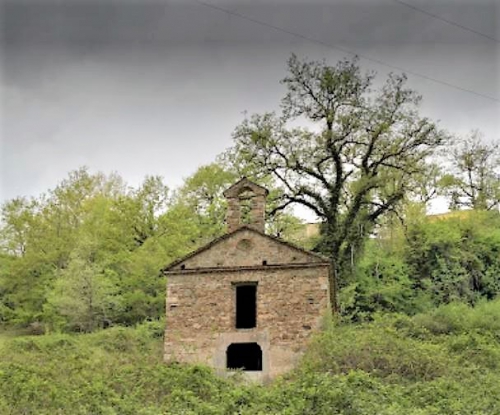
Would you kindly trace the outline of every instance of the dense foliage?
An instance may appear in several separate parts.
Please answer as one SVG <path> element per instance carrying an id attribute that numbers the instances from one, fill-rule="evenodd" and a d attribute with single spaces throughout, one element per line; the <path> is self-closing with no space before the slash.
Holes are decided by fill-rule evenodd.
<path id="1" fill-rule="evenodd" d="M 150 322 L 134 328 L 116 327 L 95 333 L 75 335 L 61 334 L 10 337 L 6 334 L 0 335 L 0 413 L 12 415 L 35 413 L 40 415 L 65 414 L 83 415 L 230 414 L 257 414 L 394 415 L 403 413 L 417 415 L 500 414 L 500 396 L 497 391 L 500 380 L 500 300 L 479 303 L 473 310 L 462 304 L 452 304 L 438 308 L 432 312 L 411 317 L 396 314 L 378 318 L 374 322 L 355 325 L 329 322 L 323 332 L 315 338 L 299 367 L 287 377 L 265 386 L 243 384 L 237 377 L 228 381 L 217 377 L 208 368 L 196 366 L 166 365 L 161 361 L 163 322 Z"/>
<path id="2" fill-rule="evenodd" d="M 379 235 L 369 241 L 361 259 L 355 266 L 356 281 L 341 291 L 342 312 L 356 320 L 368 318 L 375 312 L 403 312 L 409 314 L 431 309 L 441 304 L 458 301 L 474 304 L 481 300 L 494 298 L 500 291 L 500 213 L 475 211 L 469 210 L 444 215 L 426 216 L 420 212 L 407 215 L 407 220 L 404 225 L 394 224 L 381 230 Z"/>
<path id="3" fill-rule="evenodd" d="M 85 168 L 72 173 L 54 189 L 36 199 L 18 198 L 4 204 L 2 208 L 1 246 L 3 254 L 0 260 L 0 321 L 22 325 L 44 322 L 48 328 L 90 331 L 110 321 L 127 324 L 161 315 L 164 301 L 164 281 L 158 277 L 158 270 L 169 261 L 185 253 L 195 245 L 200 232 L 184 206 L 171 206 L 168 190 L 159 177 L 147 177 L 138 189 L 128 188 L 118 175 L 90 174 Z"/>
<path id="4" fill-rule="evenodd" d="M 42 330 L 89 331 L 112 324 L 130 325 L 149 319 L 159 319 L 163 314 L 165 291 L 165 281 L 159 271 L 170 262 L 224 233 L 226 205 L 222 192 L 235 181 L 235 174 L 216 163 L 201 168 L 185 181 L 184 185 L 174 191 L 169 191 L 160 177 L 147 177 L 138 188 L 131 188 L 117 175 L 91 174 L 85 167 L 73 172 L 55 188 L 35 198 L 17 198 L 7 202 L 1 207 L 0 242 L 0 323 L 21 326 L 31 325 L 35 332 Z M 284 212 L 267 220 L 270 233 L 285 237 L 297 228 L 299 220 Z"/>

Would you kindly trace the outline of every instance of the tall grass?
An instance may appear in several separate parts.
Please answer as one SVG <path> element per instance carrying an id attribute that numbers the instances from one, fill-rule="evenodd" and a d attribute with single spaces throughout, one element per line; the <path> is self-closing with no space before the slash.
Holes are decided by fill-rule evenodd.
<path id="1" fill-rule="evenodd" d="M 435 415 L 500 414 L 500 300 L 478 304 L 474 309 L 460 304 L 450 304 L 428 313 L 410 317 L 402 315 L 382 315 L 370 323 L 355 325 L 335 323 L 316 336 L 296 370 L 267 386 L 244 384 L 235 380 L 225 380 L 217 377 L 206 366 L 166 365 L 161 361 L 163 323 L 149 323 L 133 328 L 116 327 L 96 333 L 83 335 L 54 334 L 41 336 L 1 336 L 0 347 L 0 414 L 12 415 L 29 414 L 121 415 L 192 414 L 293 414 L 394 415 L 398 414 Z"/>

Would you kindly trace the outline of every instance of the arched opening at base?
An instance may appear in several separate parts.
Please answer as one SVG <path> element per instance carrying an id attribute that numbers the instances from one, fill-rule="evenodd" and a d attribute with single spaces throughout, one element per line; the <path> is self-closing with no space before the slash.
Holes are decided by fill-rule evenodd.
<path id="1" fill-rule="evenodd" d="M 227 362 L 227 369 L 241 369 L 245 371 L 262 371 L 262 351 L 260 346 L 256 343 L 234 343 L 229 345 L 226 352 Z"/>

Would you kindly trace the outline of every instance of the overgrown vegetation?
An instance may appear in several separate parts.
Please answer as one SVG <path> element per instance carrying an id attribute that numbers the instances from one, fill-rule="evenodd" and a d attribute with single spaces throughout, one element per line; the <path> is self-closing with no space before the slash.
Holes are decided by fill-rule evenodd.
<path id="1" fill-rule="evenodd" d="M 426 216 L 421 210 L 408 214 L 405 225 L 395 223 L 383 229 L 377 238 L 370 239 L 362 257 L 355 267 L 356 281 L 345 288 L 341 293 L 342 312 L 357 321 L 369 318 L 376 312 L 403 312 L 411 315 L 423 310 L 430 310 L 439 305 L 457 301 L 474 304 L 481 300 L 496 298 L 500 290 L 500 214 L 496 212 L 485 212 L 470 210 L 448 216 Z"/>
<path id="2" fill-rule="evenodd" d="M 497 391 L 500 380 L 500 300 L 479 303 L 474 309 L 462 304 L 452 304 L 412 317 L 400 314 L 379 316 L 373 322 L 354 325 L 330 321 L 324 331 L 315 338 L 299 367 L 287 377 L 265 386 L 243 384 L 239 379 L 224 380 L 214 375 L 210 369 L 198 366 L 168 365 L 161 362 L 163 325 L 162 321 L 143 324 L 133 328 L 116 327 L 90 334 L 0 337 L 0 413 L 12 415 L 36 413 L 40 415 L 65 414 L 85 415 L 114 414 L 154 415 L 158 414 L 298 414 L 352 415 L 395 414 L 433 415 L 500 414 L 500 396 Z"/>
<path id="3" fill-rule="evenodd" d="M 391 75 L 378 93 L 370 90 L 374 74 L 363 74 L 356 61 L 343 61 L 332 68 L 323 62 L 304 62 L 293 56 L 289 61 L 289 75 L 283 80 L 287 90 L 282 102 L 283 114 L 253 115 L 234 130 L 234 146 L 209 165 L 201 167 L 177 189 L 168 189 L 161 177 L 148 177 L 136 188 L 129 187 L 118 174 L 91 173 L 85 167 L 72 172 L 54 188 L 34 198 L 21 197 L 5 202 L 0 209 L 0 413 L 8 414 L 386 414 L 499 414 L 500 314 L 500 160 L 498 143 L 484 141 L 478 133 L 455 141 L 447 159 L 437 152 L 450 135 L 418 113 L 419 95 L 407 88 L 405 76 Z M 217 378 L 207 367 L 166 365 L 161 362 L 165 283 L 159 272 L 168 263 L 223 234 L 226 203 L 221 193 L 243 174 L 269 188 L 266 232 L 329 255 L 334 265 L 332 306 L 340 299 L 338 319 L 316 338 L 300 366 L 290 375 L 265 388 Z M 289 208 L 294 203 L 310 208 L 320 222 L 320 234 L 313 238 L 302 237 L 303 225 Z M 426 216 L 427 204 L 437 195 L 447 195 L 451 215 Z M 294 127 L 306 118 L 311 129 Z"/>

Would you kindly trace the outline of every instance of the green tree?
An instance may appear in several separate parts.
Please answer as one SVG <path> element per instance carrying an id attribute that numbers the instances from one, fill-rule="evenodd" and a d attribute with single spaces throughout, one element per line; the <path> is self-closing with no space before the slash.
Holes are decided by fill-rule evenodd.
<path id="1" fill-rule="evenodd" d="M 184 183 L 176 193 L 175 199 L 175 203 L 186 208 L 185 213 L 190 212 L 191 217 L 196 221 L 200 234 L 199 244 L 207 243 L 211 240 L 222 235 L 225 230 L 225 219 L 227 204 L 223 192 L 235 182 L 238 176 L 235 172 L 225 168 L 221 163 L 212 163 L 199 167 L 196 172 L 185 180 Z"/>
<path id="2" fill-rule="evenodd" d="M 409 191 L 412 177 L 427 170 L 426 160 L 445 141 L 445 134 L 431 121 L 418 115 L 417 108 L 421 98 L 414 91 L 406 87 L 406 76 L 390 75 L 385 83 L 376 93 L 371 91 L 374 78 L 373 74 L 363 74 L 356 61 L 341 61 L 334 67 L 322 62 L 301 61 L 294 54 L 288 62 L 289 75 L 282 80 L 287 90 L 282 102 L 282 114 L 267 113 L 254 115 L 242 122 L 234 132 L 233 158 L 254 172 L 256 176 L 272 176 L 280 186 L 282 193 L 281 203 L 275 209 L 282 209 L 292 204 L 299 204 L 309 208 L 323 222 L 322 241 L 318 249 L 330 256 L 334 263 L 334 272 L 331 279 L 332 286 L 348 284 L 353 255 L 362 251 L 363 243 L 381 217 L 396 207 Z M 297 122 L 307 122 L 311 128 L 296 127 Z M 332 304 L 336 304 L 336 299 L 332 297 Z"/>
<path id="3" fill-rule="evenodd" d="M 2 227 L 0 230 L 0 245 L 3 252 L 16 256 L 24 256 L 29 242 L 31 232 L 35 218 L 38 204 L 35 200 L 29 200 L 23 197 L 19 197 L 5 203 L 1 208 Z"/>
<path id="4" fill-rule="evenodd" d="M 53 189 L 33 200 L 15 199 L 2 206 L 2 225 L 0 229 L 0 249 L 5 256 L 4 265 L 0 267 L 0 280 L 3 284 L 0 294 L 3 318 L 11 322 L 25 325 L 48 317 L 47 310 L 60 310 L 55 314 L 62 316 L 61 305 L 43 308 L 49 298 L 57 298 L 49 288 L 70 293 L 63 297 L 76 302 L 78 284 L 92 276 L 93 287 L 105 286 L 120 295 L 123 307 L 111 317 L 118 322 L 135 322 L 144 318 L 160 316 L 164 287 L 158 276 L 160 265 L 154 270 L 145 265 L 141 269 L 141 257 L 146 257 L 156 264 L 162 259 L 166 262 L 173 259 L 168 251 L 156 249 L 153 256 L 150 247 L 158 245 L 158 240 L 169 234 L 169 229 L 178 226 L 172 222 L 159 220 L 168 208 L 168 190 L 159 177 L 147 177 L 137 189 L 128 188 L 118 175 L 91 174 L 85 167 L 72 172 Z M 144 299 L 144 304 L 155 304 L 136 308 L 145 312 L 130 312 L 139 302 L 127 303 L 131 296 L 131 292 Z M 87 328 L 95 324 L 95 318 L 88 318 L 84 324 Z M 185 245 L 181 245 L 174 253 L 180 252 Z M 65 321 L 75 320 L 66 315 Z M 75 275 L 70 277 L 69 268 Z"/>
<path id="5" fill-rule="evenodd" d="M 117 271 L 121 277 L 120 284 L 123 300 L 123 312 L 117 322 L 128 324 L 132 324 L 149 319 L 156 319 L 162 316 L 164 312 L 165 288 L 165 280 L 160 274 L 160 270 L 169 263 L 193 250 L 199 246 L 200 229 L 191 211 L 185 206 L 173 204 L 165 212 L 158 216 L 156 226 L 157 230 L 155 236 L 149 238 L 140 246 L 128 253 L 124 254 Z"/>
<path id="6" fill-rule="evenodd" d="M 60 326 L 61 324 L 74 330 L 89 332 L 101 326 L 104 321 L 113 319 L 118 313 L 121 303 L 118 287 L 111 271 L 103 268 L 92 260 L 93 253 L 90 246 L 83 246 L 73 253 L 67 267 L 59 272 L 52 288 L 47 297 L 47 302 L 44 307 L 47 320 L 55 326 Z"/>
<path id="7" fill-rule="evenodd" d="M 450 165 L 448 174 L 442 180 L 442 184 L 445 188 L 450 199 L 450 208 L 455 209 L 463 207 L 485 210 L 500 209 L 500 142 L 485 143 L 483 136 L 477 131 L 473 131 L 469 136 L 459 139 L 450 153 Z"/>
<path id="8" fill-rule="evenodd" d="M 410 270 L 409 275 L 413 282 L 413 287 L 416 291 L 425 292 L 429 295 L 435 305 L 456 301 L 463 301 L 474 303 L 481 298 L 491 299 L 500 292 L 500 282 L 499 276 L 500 258 L 498 254 L 500 247 L 500 234 L 499 230 L 500 216 L 497 212 L 487 212 L 469 211 L 466 215 L 425 221 L 411 225 L 407 232 L 407 240 L 403 247 L 403 258 Z"/>

